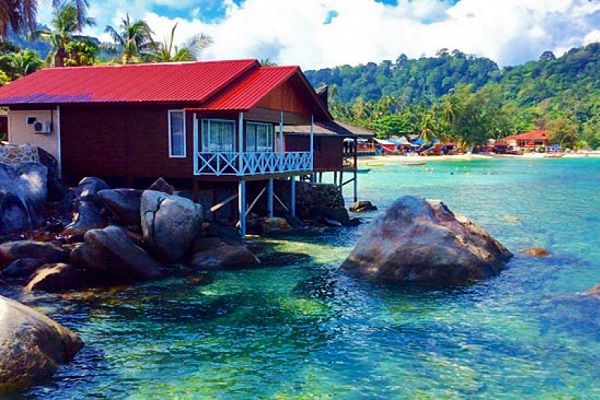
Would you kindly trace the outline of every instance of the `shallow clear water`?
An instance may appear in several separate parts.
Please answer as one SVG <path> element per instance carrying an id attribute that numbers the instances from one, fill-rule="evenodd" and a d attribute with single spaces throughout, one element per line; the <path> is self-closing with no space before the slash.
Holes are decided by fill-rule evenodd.
<path id="1" fill-rule="evenodd" d="M 49 382 L 18 395 L 27 398 L 62 399 L 96 398 L 325 399 L 382 399 L 531 398 L 592 399 L 600 397 L 600 299 L 579 294 L 600 283 L 600 159 L 496 159 L 466 161 L 432 162 L 423 167 L 384 166 L 360 176 L 359 194 L 385 210 L 396 198 L 409 194 L 442 199 L 452 210 L 469 216 L 516 254 L 508 269 L 496 278 L 470 286 L 455 288 L 419 288 L 372 285 L 342 275 L 337 270 L 359 237 L 362 228 L 345 228 L 315 237 L 269 239 L 278 250 L 308 255 L 287 266 L 219 273 L 209 285 L 197 285 L 180 278 L 117 290 L 88 298 L 38 298 L 51 316 L 77 332 L 88 345 Z M 530 258 L 518 252 L 527 247 L 544 247 L 552 253 L 548 258 Z M 366 223 L 378 213 L 361 216 Z"/>

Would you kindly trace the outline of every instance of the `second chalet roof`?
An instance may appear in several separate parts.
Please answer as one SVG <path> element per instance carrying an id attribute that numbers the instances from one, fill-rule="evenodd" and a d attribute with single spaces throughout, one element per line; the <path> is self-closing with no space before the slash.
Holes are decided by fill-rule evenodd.
<path id="1" fill-rule="evenodd" d="M 313 130 L 315 135 L 339 135 L 351 137 L 351 136 L 366 137 L 374 137 L 375 133 L 366 129 L 354 126 L 338 120 L 332 120 L 334 121 L 320 122 L 315 123 Z M 286 125 L 284 128 L 284 132 L 290 134 L 309 134 L 311 129 L 310 125 Z"/>
<path id="2" fill-rule="evenodd" d="M 0 88 L 0 105 L 50 105 L 96 103 L 186 103 L 191 107 L 210 110 L 247 110 L 251 108 L 272 91 L 276 89 L 289 79 L 294 79 L 301 85 L 311 99 L 312 105 L 319 117 L 330 120 L 329 114 L 300 70 L 298 66 L 264 67 L 255 59 L 246 60 L 212 61 L 180 63 L 113 65 L 61 68 L 49 68 L 41 70 L 17 80 Z"/>

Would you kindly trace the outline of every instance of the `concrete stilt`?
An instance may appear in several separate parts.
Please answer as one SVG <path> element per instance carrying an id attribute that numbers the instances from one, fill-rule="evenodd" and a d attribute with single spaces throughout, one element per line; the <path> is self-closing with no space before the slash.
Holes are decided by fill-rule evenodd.
<path id="1" fill-rule="evenodd" d="M 240 229 L 240 233 L 243 239 L 246 235 L 246 216 L 245 218 L 246 212 L 246 183 L 243 179 L 239 182 L 238 195 L 238 205 Z"/>
<path id="2" fill-rule="evenodd" d="M 268 217 L 271 218 L 274 216 L 273 198 L 274 190 L 274 182 L 272 178 L 268 179 L 267 188 L 267 201 Z"/>
<path id="3" fill-rule="evenodd" d="M 292 217 L 296 217 L 296 184 L 295 177 L 293 176 L 291 177 L 290 186 L 290 212 Z"/>

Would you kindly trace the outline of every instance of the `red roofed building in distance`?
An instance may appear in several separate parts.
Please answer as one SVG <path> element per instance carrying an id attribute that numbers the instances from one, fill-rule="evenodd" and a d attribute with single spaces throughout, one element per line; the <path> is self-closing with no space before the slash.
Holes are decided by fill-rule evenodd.
<path id="1" fill-rule="evenodd" d="M 526 149 L 535 149 L 539 147 L 547 147 L 550 145 L 548 132 L 544 130 L 532 130 L 532 131 L 511 135 L 505 138 L 504 141 L 517 150 Z"/>

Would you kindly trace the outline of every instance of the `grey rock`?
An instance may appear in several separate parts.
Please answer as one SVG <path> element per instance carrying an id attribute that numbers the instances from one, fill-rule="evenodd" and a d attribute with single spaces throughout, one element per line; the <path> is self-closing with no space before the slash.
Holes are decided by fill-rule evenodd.
<path id="1" fill-rule="evenodd" d="M 86 199 L 77 201 L 75 205 L 75 209 L 74 220 L 66 226 L 62 233 L 63 235 L 68 236 L 81 235 L 92 229 L 102 228 L 106 226 L 106 222 L 102 214 L 102 207 L 98 205 L 97 201 L 94 200 L 90 200 L 90 197 L 86 197 Z"/>
<path id="2" fill-rule="evenodd" d="M 342 269 L 348 273 L 375 281 L 390 282 L 415 282 L 445 284 L 457 284 L 481 280 L 498 275 L 505 267 L 506 262 L 512 257 L 511 253 L 484 230 L 463 216 L 451 212 L 441 201 L 431 200 L 410 196 L 405 196 L 397 201 L 382 215 L 368 226 L 349 256 L 342 265 Z"/>
<path id="3" fill-rule="evenodd" d="M 325 223 L 326 225 L 333 226 L 331 222 L 332 221 L 336 221 L 345 226 L 350 226 L 350 218 L 347 210 L 343 207 L 330 207 L 316 206 L 311 209 L 311 213 L 314 220 L 321 223 Z M 330 220 L 329 224 L 327 221 Z"/>
<path id="4" fill-rule="evenodd" d="M 208 270 L 219 269 L 236 269 L 252 267 L 258 265 L 261 261 L 249 250 L 243 246 L 234 246 L 225 245 L 195 254 L 192 259 L 191 264 L 194 269 Z"/>
<path id="5" fill-rule="evenodd" d="M 242 238 L 238 230 L 232 226 L 213 222 L 208 225 L 205 230 L 206 236 L 211 237 L 217 237 L 221 239 L 228 244 L 241 244 Z"/>
<path id="6" fill-rule="evenodd" d="M 106 206 L 115 216 L 115 222 L 126 227 L 140 227 L 140 211 L 142 190 L 132 189 L 105 189 L 98 192 L 98 197 L 103 201 Z"/>
<path id="7" fill-rule="evenodd" d="M 54 264 L 46 264 L 37 269 L 28 283 L 23 290 L 27 292 L 32 291 L 45 291 L 51 293 L 57 293 L 66 291 L 83 287 L 83 282 L 81 278 L 81 272 L 71 265 L 62 263 L 56 263 Z"/>
<path id="8" fill-rule="evenodd" d="M 29 230 L 41 226 L 45 219 L 45 207 L 47 199 L 47 169 L 44 165 L 37 163 L 27 163 L 16 165 L 11 165 L 0 163 L 0 235 Z"/>
<path id="9" fill-rule="evenodd" d="M 17 390 L 51 377 L 59 365 L 70 361 L 73 357 L 84 345 L 82 340 L 72 332 L 44 315 L 32 309 L 10 299 L 0 296 L 0 350 L 0 391 Z"/>
<path id="10" fill-rule="evenodd" d="M 16 279 L 26 279 L 40 267 L 47 263 L 44 261 L 39 259 L 29 258 L 23 258 L 14 261 L 8 265 L 5 269 L 0 272 L 1 277 Z"/>
<path id="11" fill-rule="evenodd" d="M 379 209 L 369 201 L 356 201 L 349 209 L 350 211 L 355 212 L 367 212 L 376 211 Z"/>
<path id="12" fill-rule="evenodd" d="M 268 218 L 261 218 L 260 220 L 261 228 L 261 232 L 265 234 L 288 233 L 293 230 L 285 218 L 275 217 L 270 217 L 272 218 L 266 217 Z"/>
<path id="13" fill-rule="evenodd" d="M 148 189 L 149 190 L 157 191 L 167 193 L 165 194 L 173 195 L 175 192 L 175 188 L 171 185 L 163 178 L 161 177 L 156 180 Z"/>
<path id="14" fill-rule="evenodd" d="M 84 200 L 97 201 L 97 195 L 99 191 L 110 188 L 102 179 L 95 177 L 84 177 L 79 183 L 75 191 L 75 196 L 76 200 Z"/>
<path id="15" fill-rule="evenodd" d="M 194 241 L 192 245 L 191 251 L 193 255 L 194 254 L 212 249 L 221 246 L 225 244 L 221 238 L 215 237 L 197 237 Z"/>
<path id="16" fill-rule="evenodd" d="M 64 262 L 68 261 L 69 257 L 69 252 L 62 248 L 62 247 L 49 242 L 41 242 L 30 240 L 25 240 L 21 241 L 17 241 L 7 242 L 0 244 L 0 264 L 4 263 L 7 264 L 19 259 L 29 258 L 41 260 L 45 263 Z"/>
<path id="17" fill-rule="evenodd" d="M 58 162 L 52 155 L 40 147 L 37 148 L 40 161 L 47 169 L 47 192 L 48 200 L 56 202 L 62 201 L 69 193 L 69 189 L 65 184 L 61 182 L 58 173 Z"/>
<path id="18" fill-rule="evenodd" d="M 85 177 L 79 183 L 77 187 L 74 191 L 73 218 L 71 223 L 66 226 L 62 233 L 66 236 L 79 236 L 84 234 L 91 229 L 104 228 L 107 224 L 103 215 L 104 203 L 98 195 L 99 192 L 110 188 L 103 180 L 95 177 Z"/>
<path id="19" fill-rule="evenodd" d="M 109 226 L 103 229 L 92 229 L 85 234 L 83 245 L 76 247 L 71 253 L 71 263 L 81 269 L 88 269 L 90 273 L 94 274 L 103 279 L 105 284 L 110 284 L 124 282 L 135 282 L 159 278 L 163 276 L 162 266 L 142 249 L 136 245 L 123 228 L 116 226 Z"/>
<path id="20" fill-rule="evenodd" d="M 188 254 L 195 237 L 199 234 L 202 224 L 202 210 L 200 205 L 182 197 L 169 195 L 158 191 L 147 190 L 142 193 L 141 208 L 141 220 L 143 239 L 151 252 L 161 261 L 169 263 L 183 260 Z"/>

